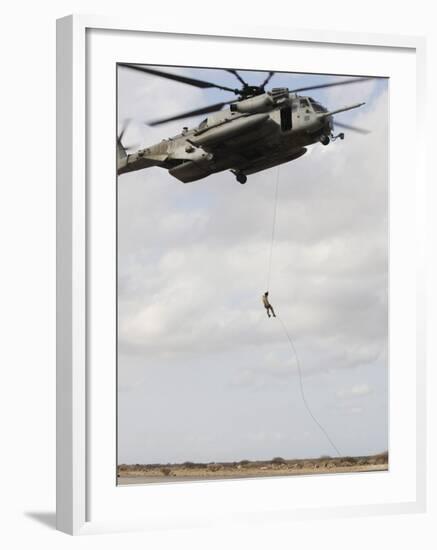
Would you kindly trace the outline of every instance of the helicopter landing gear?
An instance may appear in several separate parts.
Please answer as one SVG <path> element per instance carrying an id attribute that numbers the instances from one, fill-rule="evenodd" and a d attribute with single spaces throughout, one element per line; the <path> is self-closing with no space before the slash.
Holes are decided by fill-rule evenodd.
<path id="1" fill-rule="evenodd" d="M 237 180 L 240 184 L 245 184 L 247 181 L 247 176 L 241 172 L 237 171 L 233 171 L 234 174 Z"/>
<path id="2" fill-rule="evenodd" d="M 327 136 L 325 135 L 321 135 L 319 139 L 321 143 L 325 146 L 329 145 L 330 141 L 330 138 Z"/>
<path id="3" fill-rule="evenodd" d="M 339 134 L 335 136 L 336 135 L 331 134 L 331 138 L 333 142 L 334 141 L 339 138 L 342 140 L 344 140 L 344 133 L 339 133 Z"/>

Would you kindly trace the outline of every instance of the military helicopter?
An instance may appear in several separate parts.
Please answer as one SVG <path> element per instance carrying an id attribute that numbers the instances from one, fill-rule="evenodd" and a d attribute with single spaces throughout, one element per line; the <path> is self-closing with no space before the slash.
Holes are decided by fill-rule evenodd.
<path id="1" fill-rule="evenodd" d="M 334 82 L 292 89 L 275 87 L 266 92 L 265 87 L 275 73 L 270 71 L 260 85 L 249 85 L 236 69 L 223 69 L 235 75 L 242 87 L 233 88 L 181 75 L 174 74 L 139 64 L 119 63 L 119 66 L 179 82 L 200 88 L 214 88 L 234 93 L 237 98 L 148 123 L 153 126 L 202 114 L 209 114 L 199 125 L 193 128 L 184 127 L 181 133 L 130 154 L 122 142 L 126 125 L 122 129 L 117 139 L 117 171 L 119 175 L 155 166 L 167 169 L 170 175 L 185 183 L 192 182 L 222 171 L 230 170 L 241 185 L 247 182 L 247 176 L 281 164 L 296 160 L 306 153 L 308 146 L 317 143 L 327 146 L 338 138 L 344 139 L 344 132 L 334 136 L 334 115 L 360 107 L 365 103 L 358 103 L 332 110 L 327 109 L 312 97 L 298 95 L 299 92 L 337 86 L 350 85 L 370 78 L 368 77 L 346 79 Z M 335 121 L 336 126 L 365 134 L 365 130 Z"/>

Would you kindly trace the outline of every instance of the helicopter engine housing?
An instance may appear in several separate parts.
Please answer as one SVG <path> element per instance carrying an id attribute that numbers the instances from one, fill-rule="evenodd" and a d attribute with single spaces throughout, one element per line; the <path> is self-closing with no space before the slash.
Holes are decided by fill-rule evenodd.
<path id="1" fill-rule="evenodd" d="M 287 88 L 275 88 L 270 92 L 269 92 L 242 100 L 237 103 L 234 103 L 230 105 L 231 112 L 246 113 L 250 114 L 263 113 L 267 112 L 278 106 L 282 105 L 288 102 L 289 96 L 289 92 Z"/>
<path id="2" fill-rule="evenodd" d="M 267 94 L 263 94 L 263 95 L 250 98 L 241 101 L 230 105 L 231 112 L 246 113 L 262 113 L 271 110 L 274 106 L 274 102 L 271 96 Z"/>

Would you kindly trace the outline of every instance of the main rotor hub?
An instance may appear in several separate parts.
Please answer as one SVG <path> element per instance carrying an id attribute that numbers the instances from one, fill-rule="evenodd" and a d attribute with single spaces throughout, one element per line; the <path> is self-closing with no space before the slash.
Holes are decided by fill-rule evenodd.
<path id="1" fill-rule="evenodd" d="M 263 94 L 265 92 L 263 87 L 259 86 L 253 86 L 245 84 L 244 87 L 239 90 L 235 90 L 237 91 L 235 92 L 239 94 L 241 99 L 245 99 L 259 95 Z"/>

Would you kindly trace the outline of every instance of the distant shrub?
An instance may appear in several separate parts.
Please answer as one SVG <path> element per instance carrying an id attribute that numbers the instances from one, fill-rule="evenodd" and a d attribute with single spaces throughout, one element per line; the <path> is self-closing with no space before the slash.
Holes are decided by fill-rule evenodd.
<path id="1" fill-rule="evenodd" d="M 241 460 L 239 464 L 243 466 L 245 466 L 249 464 L 250 462 L 249 460 L 245 459 L 243 460 Z"/>
<path id="2" fill-rule="evenodd" d="M 171 468 L 167 467 L 164 467 L 160 469 L 161 473 L 165 476 L 169 476 L 171 472 Z"/>
<path id="3" fill-rule="evenodd" d="M 375 455 L 375 457 L 374 457 L 377 464 L 383 464 L 388 463 L 388 451 Z"/>
<path id="4" fill-rule="evenodd" d="M 270 461 L 274 464 L 285 464 L 286 462 L 284 458 L 280 457 L 275 457 Z"/>
<path id="5" fill-rule="evenodd" d="M 359 459 L 358 457 L 348 456 L 344 456 L 346 457 L 342 457 L 342 462 L 345 463 L 350 463 L 350 465 L 352 465 L 358 463 Z"/>
<path id="6" fill-rule="evenodd" d="M 183 463 L 182 466 L 188 469 L 192 469 L 196 467 L 196 465 L 195 463 L 190 461 L 187 461 Z"/>

